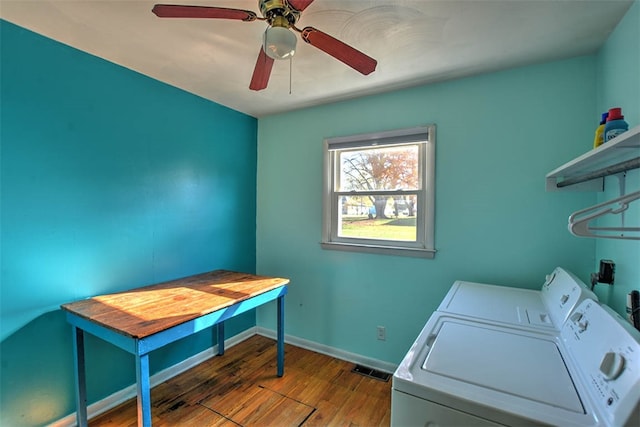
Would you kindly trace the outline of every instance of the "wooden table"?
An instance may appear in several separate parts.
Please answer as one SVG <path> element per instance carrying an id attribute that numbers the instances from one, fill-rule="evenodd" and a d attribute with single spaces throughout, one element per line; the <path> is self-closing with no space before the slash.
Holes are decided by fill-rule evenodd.
<path id="1" fill-rule="evenodd" d="M 267 277 L 222 270 L 210 272 L 118 293 L 100 296 L 62 305 L 62 309 L 66 311 L 67 321 L 73 325 L 74 360 L 76 376 L 77 426 L 87 426 L 86 378 L 85 374 L 84 333 L 88 332 L 135 355 L 137 389 L 138 425 L 151 427 L 151 413 L 149 367 L 149 353 L 165 345 L 217 324 L 218 355 L 224 354 L 224 321 L 272 300 L 277 300 L 277 375 L 282 377 L 284 369 L 284 297 L 287 292 L 288 279 Z"/>

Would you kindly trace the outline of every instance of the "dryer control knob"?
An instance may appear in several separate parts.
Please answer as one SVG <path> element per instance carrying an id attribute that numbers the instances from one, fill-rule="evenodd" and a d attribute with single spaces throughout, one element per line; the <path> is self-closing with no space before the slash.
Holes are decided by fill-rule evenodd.
<path id="1" fill-rule="evenodd" d="M 607 352 L 603 358 L 599 368 L 603 375 L 605 380 L 609 381 L 614 380 L 619 377 L 623 370 L 625 365 L 625 361 L 624 356 L 618 353 L 612 352 Z"/>
<path id="2" fill-rule="evenodd" d="M 554 273 L 546 275 L 545 280 L 545 284 L 544 282 L 543 286 L 547 286 L 551 284 L 551 283 L 554 279 L 556 275 L 555 272 Z"/>
<path id="3" fill-rule="evenodd" d="M 584 332 L 587 328 L 589 323 L 588 320 L 584 319 L 583 319 L 579 321 L 578 322 L 578 329 L 580 333 Z"/>

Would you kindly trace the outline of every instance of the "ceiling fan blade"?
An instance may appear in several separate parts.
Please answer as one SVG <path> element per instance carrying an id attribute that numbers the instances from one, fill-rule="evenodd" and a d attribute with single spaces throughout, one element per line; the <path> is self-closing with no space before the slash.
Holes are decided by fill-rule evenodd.
<path id="1" fill-rule="evenodd" d="M 254 70 L 249 88 L 252 90 L 258 91 L 266 88 L 268 84 L 269 79 L 272 68 L 273 67 L 274 59 L 267 56 L 262 46 L 261 46 Z"/>
<path id="2" fill-rule="evenodd" d="M 300 12 L 307 8 L 314 0 L 287 0 L 288 5 L 295 10 Z"/>
<path id="3" fill-rule="evenodd" d="M 246 21 L 253 21 L 258 17 L 254 12 L 246 10 L 226 8 L 201 6 L 174 5 L 162 4 L 157 4 L 153 7 L 152 12 L 159 17 L 164 18 L 207 18 L 230 19 Z"/>
<path id="4" fill-rule="evenodd" d="M 325 33 L 312 27 L 305 27 L 301 32 L 301 36 L 303 40 L 346 64 L 362 74 L 367 75 L 374 71 L 377 65 L 377 61 L 356 49 Z"/>

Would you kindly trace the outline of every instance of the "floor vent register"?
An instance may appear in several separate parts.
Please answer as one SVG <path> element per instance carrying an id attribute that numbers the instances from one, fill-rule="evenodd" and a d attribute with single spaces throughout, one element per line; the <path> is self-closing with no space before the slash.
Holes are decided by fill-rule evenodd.
<path id="1" fill-rule="evenodd" d="M 387 373 L 371 368 L 361 365 L 356 365 L 352 370 L 352 372 L 360 374 L 377 380 L 387 382 L 389 379 L 391 374 Z"/>

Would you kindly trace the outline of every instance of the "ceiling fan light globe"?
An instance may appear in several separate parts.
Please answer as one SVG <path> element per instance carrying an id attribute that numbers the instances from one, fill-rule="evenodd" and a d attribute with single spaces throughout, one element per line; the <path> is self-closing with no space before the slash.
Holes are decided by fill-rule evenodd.
<path id="1" fill-rule="evenodd" d="M 265 53 L 270 57 L 274 59 L 287 59 L 294 55 L 297 41 L 296 35 L 288 29 L 283 27 L 270 27 L 264 32 L 263 43 Z"/>

